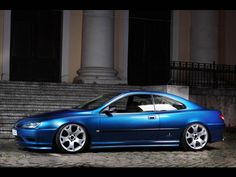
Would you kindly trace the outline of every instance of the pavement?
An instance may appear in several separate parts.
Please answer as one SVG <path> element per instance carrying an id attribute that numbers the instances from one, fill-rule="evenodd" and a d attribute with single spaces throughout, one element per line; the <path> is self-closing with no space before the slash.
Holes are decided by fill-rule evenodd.
<path id="1" fill-rule="evenodd" d="M 114 168 L 119 167 L 123 167 L 127 168 L 132 167 L 194 167 L 236 167 L 236 131 L 228 131 L 224 133 L 225 141 L 208 144 L 206 148 L 202 151 L 193 152 L 191 151 L 184 151 L 178 148 L 133 148 L 113 149 L 91 150 L 81 153 L 73 154 L 59 153 L 51 151 L 35 151 L 24 149 L 15 144 L 15 140 L 0 140 L 0 167 L 76 167 L 110 167 Z"/>

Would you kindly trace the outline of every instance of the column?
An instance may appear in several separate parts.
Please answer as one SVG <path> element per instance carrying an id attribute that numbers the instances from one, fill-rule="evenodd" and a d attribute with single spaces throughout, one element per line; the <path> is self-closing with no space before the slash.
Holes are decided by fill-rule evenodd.
<path id="1" fill-rule="evenodd" d="M 218 56 L 218 11 L 214 10 L 193 10 L 192 12 L 191 25 L 191 62 L 212 63 L 214 60 L 217 64 Z"/>
<path id="2" fill-rule="evenodd" d="M 2 48 L 3 52 L 2 55 L 2 73 L 0 78 L 3 80 L 10 80 L 10 40 L 11 32 L 10 34 L 11 24 L 11 10 L 6 10 L 4 11 L 3 26 L 3 44 Z"/>
<path id="3" fill-rule="evenodd" d="M 128 74 L 127 76 L 128 70 L 128 41 L 129 21 L 129 11 L 127 10 L 116 10 L 115 13 L 115 21 L 114 40 L 115 40 L 114 45 L 114 69 L 119 72 L 118 73 L 117 76 L 122 80 L 124 84 L 127 84 L 127 80 Z"/>
<path id="4" fill-rule="evenodd" d="M 113 69 L 114 61 L 114 10 L 83 10 L 83 26 L 82 49 L 82 56 L 81 67 L 78 72 L 77 82 L 82 83 L 87 83 L 108 84 L 113 84 L 120 80 L 116 76 L 117 72 Z"/>

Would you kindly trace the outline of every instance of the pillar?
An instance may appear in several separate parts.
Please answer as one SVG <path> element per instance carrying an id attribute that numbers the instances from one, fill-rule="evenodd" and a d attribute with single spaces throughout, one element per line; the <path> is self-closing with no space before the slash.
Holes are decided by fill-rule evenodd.
<path id="1" fill-rule="evenodd" d="M 77 82 L 82 83 L 112 84 L 120 80 L 116 76 L 117 73 L 114 69 L 114 26 L 114 10 L 83 10 L 83 26 L 82 49 L 82 56 L 81 67 L 78 72 Z"/>
<path id="2" fill-rule="evenodd" d="M 218 56 L 218 11 L 214 10 L 193 10 L 192 12 L 191 25 L 191 62 L 212 63 L 214 60 L 217 64 Z"/>

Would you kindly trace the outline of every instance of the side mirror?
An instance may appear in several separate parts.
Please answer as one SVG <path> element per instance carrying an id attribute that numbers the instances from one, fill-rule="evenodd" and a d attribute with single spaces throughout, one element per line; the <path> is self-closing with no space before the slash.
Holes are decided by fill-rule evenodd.
<path id="1" fill-rule="evenodd" d="M 112 117 L 112 115 L 110 111 L 108 110 L 104 110 L 102 113 L 106 114 L 108 117 Z"/>
<path id="2" fill-rule="evenodd" d="M 116 111 L 116 107 L 114 106 L 110 107 L 107 107 L 107 108 L 103 110 L 103 114 L 104 112 L 107 116 L 112 117 L 112 113 Z"/>

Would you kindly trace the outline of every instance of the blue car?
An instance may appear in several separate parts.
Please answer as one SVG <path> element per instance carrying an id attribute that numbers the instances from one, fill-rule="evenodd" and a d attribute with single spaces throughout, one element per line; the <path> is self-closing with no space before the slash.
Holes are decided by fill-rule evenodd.
<path id="1" fill-rule="evenodd" d="M 125 92 L 105 94 L 71 109 L 60 110 L 33 116 L 19 120 L 12 129 L 12 133 L 16 138 L 18 144 L 26 148 L 33 149 L 58 149 L 63 152 L 67 152 L 71 153 L 80 152 L 88 148 L 92 149 L 99 148 L 143 147 L 174 146 L 178 146 L 182 147 L 186 150 L 192 150 L 194 151 L 201 150 L 210 142 L 223 141 L 223 134 L 225 126 L 224 121 L 224 117 L 220 111 L 208 109 L 190 101 L 175 95 L 161 92 L 141 91 L 125 91 Z"/>

